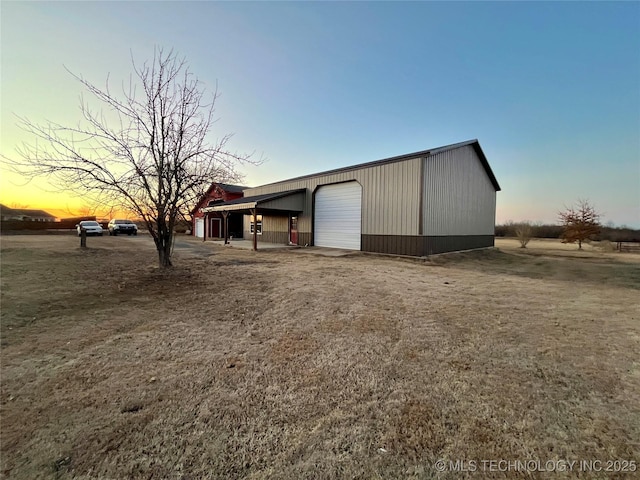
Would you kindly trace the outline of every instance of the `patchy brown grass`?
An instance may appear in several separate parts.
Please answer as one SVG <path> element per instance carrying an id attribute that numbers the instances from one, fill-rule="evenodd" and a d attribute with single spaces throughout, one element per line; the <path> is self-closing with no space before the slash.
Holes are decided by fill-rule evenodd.
<path id="1" fill-rule="evenodd" d="M 504 243 L 500 249 L 443 256 L 424 262 L 360 255 L 328 258 L 291 251 L 247 252 L 201 244 L 185 239 L 176 254 L 177 267 L 167 275 L 158 271 L 148 238 L 90 238 L 90 249 L 80 250 L 72 236 L 2 236 L 1 423 L 2 478 L 369 478 L 548 477 L 541 472 L 436 472 L 435 460 L 640 460 L 640 305 L 640 255 L 588 251 L 579 253 L 532 241 L 526 250 Z M 619 478 L 625 475 L 583 472 L 581 477 Z M 553 478 L 574 478 L 577 472 L 558 472 Z"/>

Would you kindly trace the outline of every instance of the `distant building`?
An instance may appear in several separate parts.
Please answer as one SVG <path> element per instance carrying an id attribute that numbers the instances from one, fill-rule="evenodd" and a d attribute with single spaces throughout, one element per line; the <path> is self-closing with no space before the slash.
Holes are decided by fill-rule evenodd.
<path id="1" fill-rule="evenodd" d="M 0 204 L 0 213 L 2 221 L 14 220 L 21 221 L 48 222 L 52 222 L 56 220 L 56 217 L 43 210 L 29 209 L 16 209 Z"/>

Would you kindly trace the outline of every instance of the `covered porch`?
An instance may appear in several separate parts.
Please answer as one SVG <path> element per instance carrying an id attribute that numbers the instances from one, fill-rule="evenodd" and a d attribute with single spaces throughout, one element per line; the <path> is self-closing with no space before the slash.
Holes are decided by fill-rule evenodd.
<path id="1" fill-rule="evenodd" d="M 229 244 L 229 217 L 230 213 L 250 216 L 249 238 L 243 236 L 245 240 L 250 240 L 253 250 L 258 250 L 258 237 L 262 237 L 266 233 L 272 236 L 269 243 L 283 245 L 297 245 L 298 241 L 297 220 L 299 214 L 303 212 L 306 193 L 306 188 L 266 194 L 250 197 L 246 197 L 210 206 L 203 209 L 204 214 L 214 213 L 222 215 L 222 222 L 224 245 Z M 266 222 L 265 217 L 286 220 L 286 231 L 279 231 L 280 237 L 285 234 L 287 242 L 274 242 L 273 232 L 262 229 Z M 284 225 L 280 220 L 279 224 Z"/>

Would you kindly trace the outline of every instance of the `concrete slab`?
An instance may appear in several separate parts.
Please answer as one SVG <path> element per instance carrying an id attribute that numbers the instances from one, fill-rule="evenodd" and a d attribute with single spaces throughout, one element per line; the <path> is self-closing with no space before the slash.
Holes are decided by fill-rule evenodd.
<path id="1" fill-rule="evenodd" d="M 330 257 L 341 257 L 349 255 L 361 254 L 360 251 L 321 247 L 308 247 L 293 245 L 278 244 L 262 242 L 258 242 L 258 250 L 267 250 L 282 249 L 289 250 L 296 253 L 308 254 L 312 254 Z M 200 239 L 193 237 L 183 237 L 176 240 L 176 247 L 184 249 L 206 249 L 207 246 L 217 246 L 247 250 L 252 250 L 253 246 L 252 240 L 242 239 L 238 239 L 230 240 L 226 247 L 223 240 L 208 240 L 204 242 Z"/>
<path id="2" fill-rule="evenodd" d="M 210 243 L 215 245 L 228 247 L 231 248 L 235 248 L 253 250 L 253 243 L 251 240 L 241 239 L 235 239 L 230 241 L 226 246 L 223 241 L 216 240 L 212 241 L 208 240 L 204 243 Z M 257 246 L 258 250 L 273 249 L 299 249 L 299 246 L 292 246 L 281 244 L 277 244 L 262 242 L 259 241 Z"/>
<path id="3" fill-rule="evenodd" d="M 353 250 L 349 250 L 333 248 L 319 247 L 311 246 L 313 247 L 301 247 L 294 251 L 297 253 L 312 254 L 330 257 L 341 257 L 351 255 L 360 254 L 360 251 Z"/>

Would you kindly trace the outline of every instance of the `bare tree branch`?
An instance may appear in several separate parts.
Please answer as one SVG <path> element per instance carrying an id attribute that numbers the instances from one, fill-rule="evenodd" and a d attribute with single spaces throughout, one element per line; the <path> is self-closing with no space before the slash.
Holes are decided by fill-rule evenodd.
<path id="1" fill-rule="evenodd" d="M 236 167 L 244 162 L 261 163 L 250 160 L 251 155 L 241 154 L 228 150 L 227 145 L 232 136 L 228 134 L 211 143 L 209 138 L 214 120 L 215 103 L 218 97 L 217 89 L 209 96 L 198 79 L 192 74 L 185 59 L 172 52 L 157 48 L 151 61 L 138 66 L 132 58 L 133 73 L 127 85 L 123 84 L 119 95 L 112 92 L 108 76 L 102 89 L 81 76 L 69 72 L 104 109 L 94 111 L 84 97 L 80 98 L 81 122 L 76 126 L 70 127 L 47 121 L 42 125 L 19 116 L 19 125 L 36 139 L 34 143 L 21 145 L 18 149 L 19 159 L 2 158 L 10 168 L 28 178 L 45 176 L 61 190 L 74 192 L 99 207 L 123 208 L 142 218 L 154 240 L 162 267 L 171 266 L 171 248 L 175 221 L 184 216 L 212 182 L 232 182 L 241 179 Z"/>

